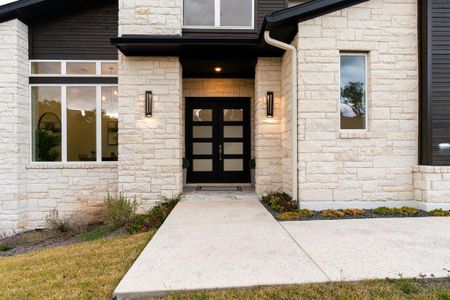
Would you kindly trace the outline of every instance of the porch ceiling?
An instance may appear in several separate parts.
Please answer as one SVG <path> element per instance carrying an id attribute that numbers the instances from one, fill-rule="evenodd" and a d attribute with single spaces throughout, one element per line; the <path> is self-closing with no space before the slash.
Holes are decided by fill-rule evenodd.
<path id="1" fill-rule="evenodd" d="M 245 58 L 223 59 L 212 59 L 190 58 L 182 58 L 180 59 L 183 69 L 183 78 L 255 78 L 255 70 L 257 59 L 255 58 Z M 215 67 L 220 67 L 221 71 L 219 72 L 215 71 Z"/>

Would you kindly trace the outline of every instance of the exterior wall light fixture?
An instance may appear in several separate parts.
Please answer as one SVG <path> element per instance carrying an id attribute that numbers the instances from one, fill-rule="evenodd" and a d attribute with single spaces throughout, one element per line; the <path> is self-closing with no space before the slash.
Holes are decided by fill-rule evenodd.
<path id="1" fill-rule="evenodd" d="M 266 114 L 267 118 L 273 118 L 274 114 L 274 93 L 272 92 L 267 92 L 266 101 Z"/>
<path id="2" fill-rule="evenodd" d="M 152 112 L 153 100 L 153 96 L 152 91 L 146 91 L 145 94 L 145 116 L 148 117 L 152 117 Z"/>

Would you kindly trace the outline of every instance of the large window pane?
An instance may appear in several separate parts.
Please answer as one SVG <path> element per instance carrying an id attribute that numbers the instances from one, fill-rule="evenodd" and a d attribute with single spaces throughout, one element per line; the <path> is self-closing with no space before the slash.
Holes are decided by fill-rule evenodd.
<path id="1" fill-rule="evenodd" d="M 102 96 L 101 94 L 102 102 L 102 161 L 118 161 L 118 96 L 117 87 L 113 86 L 108 86 L 106 87 L 102 87 Z"/>
<path id="2" fill-rule="evenodd" d="M 32 105 L 33 127 L 32 135 L 33 139 L 33 161 L 41 162 L 61 161 L 61 87 L 41 86 L 42 87 L 35 86 L 31 88 Z"/>
<path id="3" fill-rule="evenodd" d="M 366 98 L 366 55 L 341 55 L 340 70 L 340 107 L 341 129 L 366 129 L 366 119 L 367 115 Z"/>
<path id="4" fill-rule="evenodd" d="M 90 86 L 92 87 L 67 87 L 67 157 L 68 161 L 96 161 L 96 87 Z"/>
<path id="5" fill-rule="evenodd" d="M 221 13 L 220 20 L 221 26 L 252 26 L 252 0 L 221 0 Z"/>
<path id="6" fill-rule="evenodd" d="M 214 26 L 214 0 L 184 0 L 184 25 L 189 25 L 210 26 Z"/>

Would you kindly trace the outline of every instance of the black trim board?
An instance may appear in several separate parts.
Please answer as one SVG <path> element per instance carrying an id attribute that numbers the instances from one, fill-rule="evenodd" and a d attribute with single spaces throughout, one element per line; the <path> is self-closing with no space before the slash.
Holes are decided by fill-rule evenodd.
<path id="1" fill-rule="evenodd" d="M 29 84 L 118 84 L 118 77 L 29 77 Z"/>

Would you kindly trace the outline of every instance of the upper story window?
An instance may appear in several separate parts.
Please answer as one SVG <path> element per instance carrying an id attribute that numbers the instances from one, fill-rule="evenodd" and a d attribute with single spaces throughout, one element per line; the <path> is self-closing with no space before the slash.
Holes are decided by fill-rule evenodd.
<path id="1" fill-rule="evenodd" d="M 340 128 L 347 130 L 363 130 L 367 129 L 367 99 L 366 94 L 367 55 L 362 53 L 341 53 L 340 60 Z"/>
<path id="2" fill-rule="evenodd" d="M 254 0 L 184 0 L 184 27 L 189 28 L 202 28 L 247 29 L 254 29 Z"/>
<path id="3" fill-rule="evenodd" d="M 118 66 L 117 61 L 31 61 L 30 66 L 30 76 L 35 77 L 58 77 L 62 76 L 79 77 L 85 76 L 86 77 L 115 77 L 118 73 Z"/>

